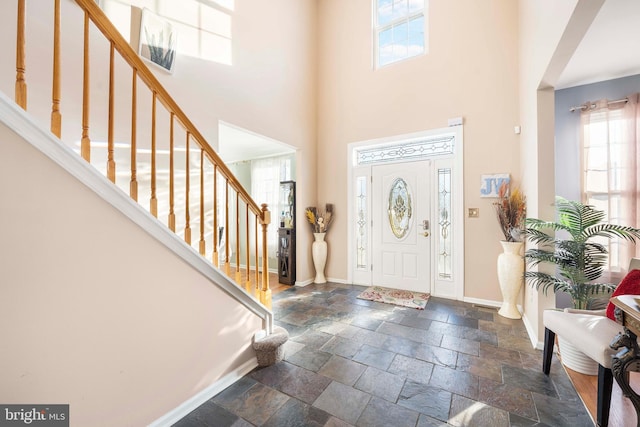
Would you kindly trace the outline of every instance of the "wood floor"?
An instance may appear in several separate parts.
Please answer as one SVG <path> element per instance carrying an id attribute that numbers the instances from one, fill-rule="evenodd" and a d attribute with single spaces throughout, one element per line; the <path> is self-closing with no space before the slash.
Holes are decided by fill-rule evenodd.
<path id="1" fill-rule="evenodd" d="M 623 396 L 620 388 L 614 379 L 609 422 L 609 427 L 633 427 L 637 426 L 635 410 L 629 399 Z M 584 375 L 566 368 L 565 368 L 575 387 L 578 393 L 581 397 L 593 419 L 595 419 L 596 413 L 597 389 L 597 376 L 592 376 Z M 636 391 L 640 390 L 640 373 L 631 373 L 630 379 L 632 386 Z"/>
<path id="2" fill-rule="evenodd" d="M 614 379 L 609 422 L 609 427 L 637 427 L 636 413 L 629 399 L 623 396 L 620 388 Z M 575 387 L 591 416 L 595 421 L 596 415 L 597 389 L 597 376 L 591 376 L 582 374 L 565 368 Z M 290 288 L 290 285 L 282 284 L 279 283 L 277 274 L 269 274 L 270 285 L 273 295 Z M 631 373 L 631 383 L 636 391 L 640 391 L 640 373 Z"/>

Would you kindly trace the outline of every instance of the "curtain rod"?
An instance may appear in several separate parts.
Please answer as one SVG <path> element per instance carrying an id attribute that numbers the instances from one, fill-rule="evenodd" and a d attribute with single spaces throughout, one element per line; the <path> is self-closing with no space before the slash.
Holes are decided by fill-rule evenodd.
<path id="1" fill-rule="evenodd" d="M 588 109 L 593 109 L 597 107 L 596 103 L 590 102 L 586 103 L 585 103 L 578 106 L 573 106 L 569 108 L 569 112 L 573 112 L 577 110 L 584 111 Z M 621 99 L 612 101 L 608 101 L 607 105 L 610 105 L 620 103 L 624 103 L 628 102 L 628 98 L 625 98 Z"/>

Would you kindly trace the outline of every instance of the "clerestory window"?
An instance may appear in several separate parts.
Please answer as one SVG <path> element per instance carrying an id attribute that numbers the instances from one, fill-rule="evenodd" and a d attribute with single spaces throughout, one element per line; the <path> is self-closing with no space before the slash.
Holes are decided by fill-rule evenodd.
<path id="1" fill-rule="evenodd" d="M 375 64 L 376 68 L 380 67 L 422 54 L 427 51 L 427 40 L 426 21 L 428 0 L 373 0 L 374 8 L 374 48 Z"/>

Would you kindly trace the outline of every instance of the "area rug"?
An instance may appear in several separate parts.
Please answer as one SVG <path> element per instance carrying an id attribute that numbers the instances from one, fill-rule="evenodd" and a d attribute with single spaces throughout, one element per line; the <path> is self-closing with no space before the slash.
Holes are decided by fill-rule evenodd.
<path id="1" fill-rule="evenodd" d="M 430 293 L 425 293 L 387 288 L 377 286 L 373 286 L 368 288 L 356 297 L 359 299 L 374 301 L 423 310 L 425 307 L 430 296 Z"/>

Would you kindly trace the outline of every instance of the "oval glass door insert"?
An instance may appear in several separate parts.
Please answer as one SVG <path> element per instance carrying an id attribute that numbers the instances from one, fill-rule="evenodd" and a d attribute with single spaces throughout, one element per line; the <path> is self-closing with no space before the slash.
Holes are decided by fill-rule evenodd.
<path id="1" fill-rule="evenodd" d="M 388 202 L 388 212 L 389 224 L 394 236 L 399 239 L 403 238 L 407 233 L 410 227 L 410 221 L 412 217 L 412 200 L 410 192 L 406 182 L 401 178 L 397 178 L 391 186 Z"/>

